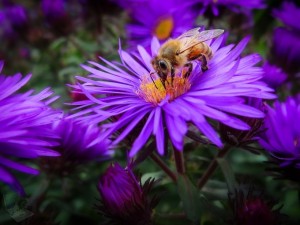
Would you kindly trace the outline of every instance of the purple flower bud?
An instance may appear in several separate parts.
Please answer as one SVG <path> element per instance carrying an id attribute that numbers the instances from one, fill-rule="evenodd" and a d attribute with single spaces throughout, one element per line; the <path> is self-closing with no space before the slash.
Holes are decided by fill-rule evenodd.
<path id="1" fill-rule="evenodd" d="M 101 213 L 103 214 L 113 222 L 117 224 L 128 224 L 143 225 L 152 224 L 151 222 L 152 210 L 157 203 L 157 198 L 148 198 L 148 192 L 152 187 L 154 183 L 154 179 L 148 179 L 143 186 L 137 179 L 129 167 L 124 169 L 118 164 L 116 163 L 109 166 L 109 167 L 100 179 L 98 186 L 99 192 L 102 198 L 101 205 L 98 207 Z"/>
<path id="2" fill-rule="evenodd" d="M 280 208 L 278 209 L 274 209 L 274 203 L 270 201 L 265 200 L 262 194 L 255 193 L 253 189 L 249 188 L 251 189 L 245 190 L 240 189 L 236 190 L 235 194 L 229 194 L 230 205 L 233 211 L 234 218 L 231 224 L 240 225 L 253 225 L 251 224 L 260 225 L 277 225 L 281 224 L 282 216 L 279 212 Z"/>

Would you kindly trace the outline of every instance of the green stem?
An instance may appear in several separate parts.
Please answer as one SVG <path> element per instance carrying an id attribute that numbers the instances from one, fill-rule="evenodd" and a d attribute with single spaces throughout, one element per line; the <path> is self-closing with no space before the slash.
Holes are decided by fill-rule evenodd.
<path id="1" fill-rule="evenodd" d="M 185 169 L 185 165 L 184 160 L 183 151 L 180 151 L 178 150 L 173 146 L 174 157 L 175 161 L 176 169 L 178 174 L 185 174 L 186 170 Z"/>
<path id="2" fill-rule="evenodd" d="M 169 168 L 162 159 L 155 154 L 156 153 L 151 153 L 150 156 L 153 161 L 169 176 L 172 180 L 172 181 L 176 183 L 177 181 L 177 177 Z"/>
<path id="3" fill-rule="evenodd" d="M 217 168 L 218 166 L 217 158 L 223 158 L 229 151 L 231 146 L 228 144 L 226 144 L 218 153 L 216 157 L 211 161 L 207 169 L 198 181 L 197 185 L 200 190 L 205 184 L 206 184 L 209 179 L 213 174 Z"/>

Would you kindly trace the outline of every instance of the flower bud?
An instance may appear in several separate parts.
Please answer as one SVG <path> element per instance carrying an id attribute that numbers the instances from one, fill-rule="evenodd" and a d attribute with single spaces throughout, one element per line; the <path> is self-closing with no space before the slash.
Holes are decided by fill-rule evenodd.
<path id="1" fill-rule="evenodd" d="M 157 199 L 155 196 L 151 198 L 148 197 L 148 193 L 154 184 L 154 179 L 148 179 L 143 186 L 137 179 L 129 167 L 124 169 L 117 163 L 116 163 L 109 166 L 109 167 L 100 179 L 98 186 L 99 192 L 102 198 L 101 204 L 98 208 L 102 214 L 110 220 L 114 224 L 128 224 L 143 225 L 152 224 L 151 220 L 152 218 L 152 210 L 157 203 Z"/>

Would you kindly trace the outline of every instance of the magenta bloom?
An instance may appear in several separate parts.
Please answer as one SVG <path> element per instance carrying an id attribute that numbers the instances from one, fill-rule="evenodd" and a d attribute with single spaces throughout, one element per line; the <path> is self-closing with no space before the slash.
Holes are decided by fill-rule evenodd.
<path id="1" fill-rule="evenodd" d="M 292 167 L 298 170 L 298 174 L 300 174 L 300 106 L 299 99 L 288 98 L 285 102 L 275 102 L 274 107 L 267 106 L 268 111 L 265 120 L 265 127 L 266 131 L 261 137 L 260 142 L 261 146 L 273 157 L 277 160 L 278 164 L 283 168 L 288 168 Z M 299 180 L 299 175 L 297 179 Z"/>
<path id="2" fill-rule="evenodd" d="M 282 69 L 276 66 L 272 65 L 267 62 L 263 65 L 264 74 L 263 81 L 267 83 L 270 87 L 275 88 L 276 88 L 283 84 L 286 79 L 287 79 L 287 75 L 286 73 L 282 71 Z"/>
<path id="3" fill-rule="evenodd" d="M 43 156 L 58 156 L 60 154 L 50 149 L 57 144 L 56 140 L 57 136 L 49 128 L 49 124 L 51 124 L 61 116 L 61 112 L 55 111 L 48 105 L 58 97 L 50 97 L 53 93 L 50 89 L 46 89 L 37 94 L 33 94 L 33 91 L 28 91 L 22 94 L 15 93 L 30 80 L 30 75 L 23 78 L 19 73 L 13 76 L 0 75 L 0 109 L 1 113 L 0 122 L 0 181 L 8 184 L 9 185 L 21 194 L 24 194 L 24 190 L 15 177 L 11 174 L 10 170 L 16 170 L 25 173 L 36 175 L 39 174 L 37 170 L 15 161 L 13 160 L 20 158 L 35 158 Z M 1 61 L 1 70 L 3 65 Z"/>
<path id="4" fill-rule="evenodd" d="M 131 46 L 141 45 L 146 47 L 150 46 L 152 37 L 155 36 L 162 42 L 166 40 L 171 37 L 177 37 L 182 33 L 190 29 L 194 26 L 197 15 L 195 10 L 191 1 L 183 2 L 179 0 L 164 0 L 166 1 L 152 0 L 148 1 L 140 0 L 118 1 L 116 0 L 117 3 L 126 9 L 129 13 L 133 21 L 126 27 L 129 44 Z"/>
<path id="5" fill-rule="evenodd" d="M 219 15 L 219 9 L 220 7 L 224 7 L 228 8 L 233 11 L 237 12 L 241 12 L 246 9 L 246 10 L 259 9 L 264 8 L 265 6 L 263 2 L 263 0 L 251 0 L 247 1 L 241 0 L 199 0 L 198 2 L 202 3 L 202 7 L 201 13 L 203 13 L 210 8 L 211 8 L 212 11 L 215 17 Z"/>
<path id="6" fill-rule="evenodd" d="M 142 185 L 137 179 L 131 170 L 131 168 L 127 168 L 123 169 L 119 164 L 116 163 L 111 165 L 101 177 L 98 186 L 98 190 L 102 198 L 100 207 L 98 206 L 100 212 L 110 219 L 111 224 L 118 224 L 123 225 L 127 224 L 144 225 L 152 224 L 151 221 L 152 211 L 158 202 L 157 198 L 148 196 L 149 192 L 154 184 L 154 180 L 150 178 Z"/>
<path id="7" fill-rule="evenodd" d="M 261 59 L 259 55 L 254 54 L 241 58 L 240 54 L 248 43 L 249 38 L 245 38 L 237 46 L 231 45 L 220 47 L 224 37 L 220 37 L 210 44 L 215 56 L 208 63 L 209 69 L 202 74 L 200 66 L 194 62 L 194 69 L 189 77 L 184 77 L 184 70 L 175 75 L 172 87 L 170 76 L 165 89 L 157 76 L 153 76 L 155 84 L 151 80 L 149 74 L 153 69 L 150 63 L 152 57 L 156 55 L 160 45 L 157 39 L 153 39 L 151 48 L 153 55 L 149 55 L 143 47 L 138 47 L 139 54 L 135 54 L 135 58 L 127 52 L 120 50 L 121 64 L 115 64 L 102 59 L 108 65 L 106 66 L 93 62 L 89 62 L 96 68 L 83 65 L 83 68 L 90 72 L 89 78 L 81 77 L 76 77 L 81 83 L 72 86 L 77 92 L 85 94 L 89 99 L 73 103 L 81 110 L 74 115 L 83 120 L 98 123 L 109 118 L 117 119 L 117 121 L 106 125 L 108 136 L 120 130 L 120 134 L 114 143 L 121 142 L 135 127 L 142 127 L 134 142 L 129 156 L 134 156 L 143 146 L 151 136 L 155 136 L 159 155 L 164 153 L 165 134 L 167 133 L 176 149 L 183 150 L 183 139 L 188 130 L 188 124 L 192 124 L 213 143 L 220 147 L 222 143 L 218 134 L 206 119 L 212 119 L 234 128 L 241 130 L 251 129 L 249 125 L 235 116 L 241 116 L 255 118 L 264 118 L 264 113 L 253 107 L 246 105 L 244 97 L 264 98 L 269 99 L 275 98 L 271 88 L 259 80 L 264 76 L 261 68 L 254 66 Z"/>

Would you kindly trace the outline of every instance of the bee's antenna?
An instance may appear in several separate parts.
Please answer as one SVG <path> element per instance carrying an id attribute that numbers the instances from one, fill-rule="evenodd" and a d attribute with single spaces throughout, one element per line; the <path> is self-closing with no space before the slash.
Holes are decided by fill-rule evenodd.
<path id="1" fill-rule="evenodd" d="M 156 73 L 155 71 L 154 71 L 150 73 L 150 76 L 152 81 L 156 88 L 157 90 L 158 88 L 155 83 L 153 79 L 152 75 Z"/>

